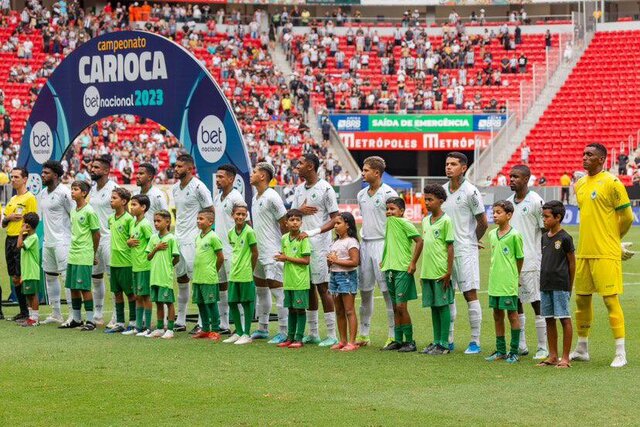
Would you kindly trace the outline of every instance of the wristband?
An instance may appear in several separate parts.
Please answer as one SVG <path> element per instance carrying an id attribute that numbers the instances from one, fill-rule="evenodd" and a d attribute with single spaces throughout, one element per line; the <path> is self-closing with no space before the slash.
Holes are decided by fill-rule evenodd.
<path id="1" fill-rule="evenodd" d="M 306 232 L 307 236 L 311 238 L 321 233 L 321 229 L 320 228 L 317 228 L 310 230 Z"/>

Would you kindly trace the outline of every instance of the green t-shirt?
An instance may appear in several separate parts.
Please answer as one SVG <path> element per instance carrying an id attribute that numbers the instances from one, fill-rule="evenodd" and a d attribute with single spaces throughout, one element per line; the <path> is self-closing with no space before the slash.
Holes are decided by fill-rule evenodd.
<path id="1" fill-rule="evenodd" d="M 239 235 L 237 232 L 235 226 L 228 232 L 228 240 L 232 250 L 231 264 L 232 264 L 229 281 L 244 283 L 253 281 L 252 253 L 251 247 L 257 244 L 255 232 L 249 225 L 245 225 Z"/>
<path id="2" fill-rule="evenodd" d="M 20 254 L 21 280 L 40 280 L 40 248 L 38 236 L 34 233 L 23 240 L 23 246 Z"/>
<path id="3" fill-rule="evenodd" d="M 416 228 L 408 219 L 401 217 L 388 217 L 386 225 L 385 239 L 381 271 L 393 270 L 398 271 L 407 271 L 412 259 L 412 251 L 413 239 L 420 236 Z"/>
<path id="4" fill-rule="evenodd" d="M 166 242 L 168 246 L 165 250 L 156 252 L 153 258 L 150 262 L 150 285 L 168 288 L 173 288 L 174 276 L 174 269 L 173 260 L 174 256 L 178 256 L 179 252 L 176 240 L 173 234 L 169 233 L 161 237 L 157 234 L 152 235 L 146 247 L 146 252 L 149 253 L 161 242 Z"/>
<path id="5" fill-rule="evenodd" d="M 203 237 L 200 232 L 196 238 L 196 249 L 194 261 L 193 275 L 192 282 L 199 284 L 213 285 L 218 283 L 218 275 L 216 267 L 217 259 L 216 254 L 222 250 L 222 242 L 215 232 L 210 230 Z"/>
<path id="6" fill-rule="evenodd" d="M 109 228 L 111 232 L 110 238 L 111 252 L 111 258 L 110 265 L 114 267 L 128 267 L 132 266 L 131 249 L 126 242 L 130 237 L 135 220 L 128 212 L 124 212 L 119 218 L 114 214 L 110 215 L 108 220 Z"/>
<path id="7" fill-rule="evenodd" d="M 149 221 L 145 217 L 140 221 L 134 222 L 131 232 L 131 238 L 138 240 L 139 242 L 138 246 L 131 248 L 131 259 L 132 271 L 135 272 L 149 271 L 151 267 L 151 263 L 147 258 L 147 253 L 146 249 L 151 236 L 154 234 L 153 229 Z"/>
<path id="8" fill-rule="evenodd" d="M 523 243 L 522 236 L 515 228 L 511 227 L 509 231 L 501 237 L 498 237 L 498 227 L 490 231 L 491 259 L 488 292 L 490 296 L 518 296 L 518 290 L 519 276 L 516 261 L 524 258 Z"/>
<path id="9" fill-rule="evenodd" d="M 441 278 L 447 273 L 448 261 L 448 245 L 454 243 L 454 230 L 451 218 L 446 214 L 444 214 L 434 222 L 436 223 L 431 223 L 432 214 L 422 220 L 422 235 L 424 243 L 424 247 L 422 253 L 422 259 L 421 278 L 433 280 Z"/>
<path id="10" fill-rule="evenodd" d="M 283 288 L 286 290 L 309 290 L 311 278 L 309 265 L 302 265 L 289 262 L 284 262 Z M 311 254 L 311 247 L 308 237 L 301 241 L 297 239 L 290 240 L 290 234 L 286 233 L 281 239 L 282 247 L 282 253 L 288 257 L 297 258 L 302 258 Z"/>
<path id="11" fill-rule="evenodd" d="M 68 258 L 68 263 L 74 265 L 79 265 L 92 266 L 94 261 L 93 232 L 101 230 L 99 220 L 93 208 L 87 203 L 82 209 L 78 210 L 77 208 L 72 210 L 70 215 L 71 221 L 71 229 L 72 235 Z"/>

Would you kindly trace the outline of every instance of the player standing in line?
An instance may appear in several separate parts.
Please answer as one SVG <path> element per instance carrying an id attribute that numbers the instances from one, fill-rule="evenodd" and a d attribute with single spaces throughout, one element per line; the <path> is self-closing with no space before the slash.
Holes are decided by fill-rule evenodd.
<path id="1" fill-rule="evenodd" d="M 176 332 L 186 331 L 186 319 L 190 293 L 190 278 L 193 273 L 196 239 L 199 233 L 197 225 L 197 215 L 202 210 L 213 209 L 213 200 L 210 192 L 202 182 L 193 175 L 194 161 L 193 157 L 187 154 L 183 154 L 177 157 L 175 168 L 175 176 L 179 181 L 174 185 L 172 190 L 176 211 L 175 237 L 177 241 L 180 253 L 180 261 L 175 267 L 178 284 L 178 310 L 175 328 Z M 196 324 L 195 331 L 200 328 Z"/>
<path id="2" fill-rule="evenodd" d="M 18 237 L 20 235 L 23 223 L 23 216 L 28 213 L 37 213 L 37 201 L 34 195 L 27 190 L 28 171 L 24 168 L 14 168 L 11 172 L 11 184 L 16 193 L 9 201 L 6 206 L 4 212 L 4 217 L 2 220 L 2 227 L 6 229 L 7 236 L 5 242 L 5 258 L 8 274 L 10 276 L 19 305 L 20 310 L 19 314 L 8 320 L 21 322 L 28 320 L 28 307 L 26 299 L 22 292 L 20 274 L 20 249 L 17 247 Z M 2 293 L 0 289 L 0 302 L 2 299 Z M 0 307 L 0 316 L 2 315 L 1 306 Z"/>
<path id="3" fill-rule="evenodd" d="M 477 188 L 467 181 L 464 176 L 468 166 L 468 159 L 463 153 L 452 152 L 447 154 L 446 163 L 446 174 L 449 179 L 449 183 L 444 185 L 447 199 L 442 208 L 453 222 L 455 235 L 454 248 L 454 264 L 452 280 L 454 284 L 462 293 L 468 305 L 471 340 L 464 354 L 480 354 L 480 335 L 482 319 L 482 312 L 477 293 L 480 287 L 479 254 L 480 240 L 484 235 L 488 227 L 487 219 L 481 195 Z M 449 336 L 449 349 L 453 351 L 454 325 L 457 314 L 455 301 L 450 307 L 451 317 Z"/>
<path id="4" fill-rule="evenodd" d="M 526 318 L 523 305 L 530 303 L 535 313 L 535 323 L 537 335 L 537 349 L 534 359 L 544 359 L 548 358 L 545 318 L 541 316 L 540 299 L 540 274 L 542 250 L 541 245 L 542 233 L 544 229 L 542 210 L 544 200 L 535 192 L 529 190 L 528 183 L 531 173 L 529 167 L 525 165 L 515 165 L 510 172 L 510 187 L 515 193 L 506 200 L 514 204 L 514 212 L 511 219 L 511 225 L 522 235 L 525 256 L 523 266 L 519 278 L 519 290 L 518 311 L 521 330 L 519 346 L 520 355 L 526 356 L 529 352 L 525 335 L 525 326 Z"/>
<path id="5" fill-rule="evenodd" d="M 271 294 L 275 297 L 278 312 L 279 332 L 268 343 L 280 344 L 287 340 L 288 310 L 284 305 L 283 274 L 283 263 L 274 259 L 281 252 L 282 242 L 282 234 L 287 232 L 286 223 L 286 217 L 287 211 L 281 198 L 275 190 L 269 187 L 269 183 L 275 175 L 275 171 L 271 163 L 261 162 L 256 164 L 250 178 L 250 184 L 256 188 L 251 207 L 251 215 L 256 236 L 258 249 L 258 261 L 254 273 L 254 279 L 256 286 L 256 312 L 259 324 L 258 329 L 251 335 L 251 339 L 268 339 L 269 314 L 272 306 Z"/>
<path id="6" fill-rule="evenodd" d="M 133 194 L 146 195 L 149 199 L 150 205 L 145 215 L 150 224 L 153 224 L 155 212 L 162 210 L 168 210 L 168 204 L 164 193 L 152 184 L 157 172 L 154 166 L 149 163 L 143 163 L 138 166 L 136 174 L 136 184 L 139 188 L 139 190 Z"/>
<path id="7" fill-rule="evenodd" d="M 28 320 L 21 325 L 27 327 L 39 326 L 39 304 L 38 289 L 41 275 L 40 252 L 40 246 L 39 239 L 35 232 L 39 222 L 38 214 L 32 213 L 28 213 L 24 215 L 23 224 L 18 240 L 17 245 L 21 252 L 21 281 L 22 291 L 28 301 L 30 315 Z"/>
<path id="8" fill-rule="evenodd" d="M 216 233 L 222 242 L 224 261 L 222 268 L 218 271 L 219 281 L 219 296 L 218 308 L 220 321 L 219 325 L 213 324 L 214 330 L 218 329 L 221 334 L 229 334 L 229 324 L 228 283 L 231 269 L 231 261 L 232 249 L 230 244 L 228 235 L 230 230 L 234 229 L 234 221 L 232 213 L 234 205 L 246 205 L 244 199 L 240 192 L 233 187 L 238 171 L 236 167 L 230 164 L 226 164 L 219 167 L 216 173 L 216 185 L 218 192 L 214 198 L 215 216 L 215 229 Z M 253 317 L 253 312 L 248 315 Z"/>
<path id="9" fill-rule="evenodd" d="M 333 220 L 338 214 L 337 196 L 332 186 L 326 180 L 318 178 L 318 171 L 320 163 L 317 155 L 308 153 L 303 155 L 296 167 L 299 175 L 305 182 L 297 186 L 295 190 L 292 208 L 300 210 L 303 214 L 301 240 L 308 236 L 311 246 L 310 268 L 311 274 L 311 282 L 309 304 L 309 308 L 306 313 L 309 326 L 310 334 L 303 339 L 303 343 L 311 343 L 326 347 L 331 347 L 338 342 L 336 335 L 336 318 L 332 296 L 328 293 L 329 272 L 327 257 L 332 243 L 329 231 L 333 230 L 334 224 Z M 321 342 L 319 335 L 318 324 L 318 295 L 321 299 L 327 328 L 327 338 Z"/>
<path id="10" fill-rule="evenodd" d="M 359 287 L 361 296 L 360 317 L 360 335 L 355 342 L 361 346 L 369 345 L 371 320 L 374 308 L 374 293 L 375 283 L 379 286 L 386 306 L 388 325 L 388 337 L 385 346 L 394 341 L 394 310 L 384 276 L 380 268 L 384 246 L 384 238 L 387 219 L 386 214 L 386 201 L 392 197 L 397 197 L 397 192 L 381 180 L 387 164 L 381 157 L 373 156 L 364 160 L 362 174 L 363 180 L 370 185 L 359 191 L 357 198 L 362 220 L 362 226 L 361 230 L 362 240 L 360 252 Z"/>
<path id="11" fill-rule="evenodd" d="M 107 155 L 103 155 L 94 159 L 91 165 L 91 170 L 90 174 L 93 182 L 89 196 L 89 202 L 100 222 L 100 243 L 97 254 L 98 263 L 94 265 L 92 274 L 93 298 L 95 305 L 95 309 L 94 322 L 98 325 L 104 324 L 103 313 L 105 294 L 105 290 L 104 273 L 110 271 L 111 256 L 110 239 L 109 218 L 113 212 L 111 205 L 111 196 L 114 189 L 119 186 L 109 178 L 111 163 L 111 156 Z M 115 299 L 113 300 L 114 308 L 111 320 L 106 328 L 111 328 L 115 326 L 116 320 Z"/>
<path id="12" fill-rule="evenodd" d="M 578 341 L 576 348 L 570 355 L 571 360 L 586 361 L 590 359 L 588 348 L 588 338 L 593 317 L 592 293 L 598 293 L 602 296 L 607 309 L 611 328 L 615 339 L 615 356 L 610 366 L 618 368 L 626 365 L 625 334 L 624 315 L 618 298 L 623 292 L 623 282 L 621 260 L 629 259 L 634 254 L 627 249 L 627 244 L 621 244 L 621 240 L 632 225 L 633 215 L 626 189 L 618 179 L 610 173 L 603 170 L 607 155 L 607 149 L 602 145 L 595 142 L 586 146 L 583 153 L 583 165 L 588 174 L 581 178 L 574 186 L 580 212 L 580 220 L 575 279 L 576 305 L 576 318 Z"/>
<path id="13" fill-rule="evenodd" d="M 71 198 L 71 193 L 68 187 L 60 184 L 60 178 L 65 174 L 61 162 L 50 160 L 43 164 L 41 175 L 43 185 L 43 189 L 38 195 L 41 221 L 43 221 L 44 237 L 42 257 L 42 267 L 45 273 L 46 286 L 49 303 L 52 307 L 52 314 L 44 320 L 43 324 L 62 323 L 63 319 L 61 311 L 61 283 L 60 276 L 67 270 L 67 262 L 71 237 L 71 228 L 70 215 L 76 205 Z M 66 298 L 69 309 L 69 318 L 71 315 L 71 291 L 66 288 Z"/>

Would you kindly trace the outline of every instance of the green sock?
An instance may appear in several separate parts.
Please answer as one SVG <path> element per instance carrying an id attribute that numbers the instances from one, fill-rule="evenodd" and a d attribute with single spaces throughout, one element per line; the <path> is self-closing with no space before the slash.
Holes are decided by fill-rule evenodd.
<path id="1" fill-rule="evenodd" d="M 510 348 L 510 352 L 514 354 L 519 354 L 519 340 L 521 332 L 521 329 L 511 329 L 511 337 Z"/>
<path id="2" fill-rule="evenodd" d="M 212 310 L 210 315 L 212 330 L 217 332 L 220 331 L 220 316 L 217 303 L 213 303 L 215 304 L 212 304 Z"/>
<path id="3" fill-rule="evenodd" d="M 506 354 L 506 343 L 505 336 L 496 336 L 496 348 L 497 352 L 504 354 Z"/>
<path id="4" fill-rule="evenodd" d="M 164 327 L 164 321 L 160 319 L 158 321 L 157 319 L 156 329 L 163 329 Z"/>
<path id="5" fill-rule="evenodd" d="M 137 319 L 136 302 L 134 299 L 133 301 L 129 301 L 129 321 L 132 322 L 136 321 Z"/>
<path id="6" fill-rule="evenodd" d="M 298 342 L 302 341 L 304 334 L 306 323 L 306 313 L 302 313 L 297 315 L 297 325 L 295 337 L 295 341 L 299 341 Z"/>
<path id="7" fill-rule="evenodd" d="M 144 327 L 147 329 L 151 329 L 152 313 L 152 309 L 144 309 Z"/>
<path id="8" fill-rule="evenodd" d="M 145 311 L 143 307 L 141 305 L 140 307 L 136 307 L 135 313 L 136 317 L 135 319 L 136 323 L 136 327 L 138 330 L 142 330 L 143 326 L 143 316 Z"/>
<path id="9" fill-rule="evenodd" d="M 81 310 L 82 306 L 82 299 L 80 298 L 72 298 L 71 302 L 73 311 L 74 310 Z"/>
<path id="10" fill-rule="evenodd" d="M 412 324 L 408 324 L 403 326 L 403 330 L 405 338 L 407 339 L 404 341 L 410 343 L 414 341 L 413 338 L 413 328 Z"/>
<path id="11" fill-rule="evenodd" d="M 203 303 L 199 303 L 197 304 L 202 324 L 202 331 L 209 332 L 210 322 L 209 316 L 208 314 L 208 310 L 205 304 Z"/>
<path id="12" fill-rule="evenodd" d="M 431 311 L 433 327 L 433 333 L 434 337 L 433 344 L 441 344 L 441 334 L 440 315 L 439 311 L 440 307 L 431 307 Z"/>
<path id="13" fill-rule="evenodd" d="M 297 324 L 297 313 L 291 310 L 289 312 L 288 319 L 288 323 L 287 340 L 290 341 L 294 341 Z"/>
<path id="14" fill-rule="evenodd" d="M 441 341 L 441 345 L 446 348 L 448 348 L 449 344 L 448 340 L 449 336 L 449 330 L 451 319 L 450 305 L 445 305 L 440 307 L 439 306 L 440 324 L 441 329 L 440 331 Z"/>
<path id="15" fill-rule="evenodd" d="M 240 312 L 238 307 L 237 304 L 230 304 L 229 307 L 231 318 L 234 324 L 236 331 L 236 335 L 237 333 L 240 337 L 244 334 L 242 324 L 242 322 L 240 318 Z"/>
<path id="16" fill-rule="evenodd" d="M 243 330 L 245 335 L 250 335 L 250 332 L 253 318 L 254 308 L 254 302 L 246 302 L 242 303 L 244 314 L 244 326 Z M 237 308 L 237 303 L 236 306 Z"/>
<path id="17" fill-rule="evenodd" d="M 403 342 L 403 327 L 398 325 L 394 327 L 394 338 L 396 342 L 401 343 Z"/>
<path id="18" fill-rule="evenodd" d="M 170 321 L 172 320 L 168 321 L 168 325 L 167 329 L 173 331 L 174 327 L 175 321 Z"/>
<path id="19" fill-rule="evenodd" d="M 125 316 L 124 313 L 124 302 L 119 303 L 117 302 L 115 303 L 116 309 L 116 319 L 117 323 L 124 323 Z"/>
<path id="20" fill-rule="evenodd" d="M 213 331 L 213 325 L 214 327 L 213 321 L 213 317 L 214 307 L 217 308 L 217 303 L 210 303 L 212 304 L 207 304 L 207 308 L 209 321 L 209 332 Z"/>
<path id="21" fill-rule="evenodd" d="M 86 312 L 93 311 L 94 309 L 94 304 L 93 300 L 85 300 L 84 303 L 84 307 Z"/>

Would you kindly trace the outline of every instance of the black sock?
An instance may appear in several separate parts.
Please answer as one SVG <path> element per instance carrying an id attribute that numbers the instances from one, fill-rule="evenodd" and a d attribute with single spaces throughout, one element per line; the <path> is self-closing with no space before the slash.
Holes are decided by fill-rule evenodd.
<path id="1" fill-rule="evenodd" d="M 21 314 L 28 315 L 29 311 L 28 312 L 28 307 L 25 295 L 22 292 L 22 286 L 16 286 L 15 288 L 14 286 L 16 296 L 19 304 Z"/>

